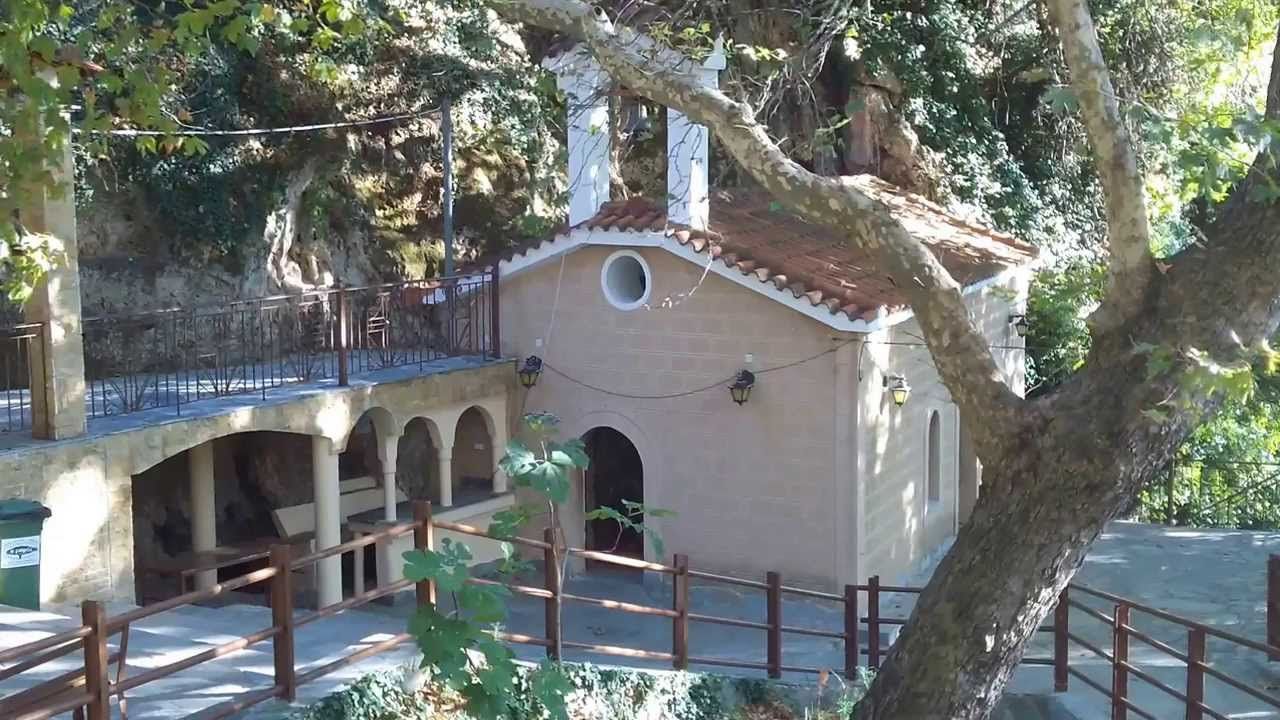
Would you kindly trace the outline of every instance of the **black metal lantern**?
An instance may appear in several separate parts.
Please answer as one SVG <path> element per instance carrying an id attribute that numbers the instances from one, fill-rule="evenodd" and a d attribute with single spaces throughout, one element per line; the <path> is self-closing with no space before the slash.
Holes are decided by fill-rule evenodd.
<path id="1" fill-rule="evenodd" d="M 531 355 L 525 359 L 523 366 L 518 371 L 518 376 L 521 384 L 524 388 L 529 389 L 535 386 L 541 373 L 543 365 L 543 361 L 537 355 Z"/>
<path id="2" fill-rule="evenodd" d="M 884 386 L 891 394 L 894 404 L 899 407 L 902 407 L 908 399 L 911 389 L 904 377 L 895 375 L 891 375 L 884 378 L 883 382 Z"/>
<path id="3" fill-rule="evenodd" d="M 1013 314 L 1009 316 L 1009 321 L 1013 326 L 1019 338 L 1025 337 L 1029 329 L 1029 322 L 1025 314 Z"/>
<path id="4" fill-rule="evenodd" d="M 739 405 L 745 404 L 749 398 L 753 387 L 755 383 L 755 375 L 746 369 L 741 369 L 737 374 L 733 383 L 729 387 L 733 401 Z"/>

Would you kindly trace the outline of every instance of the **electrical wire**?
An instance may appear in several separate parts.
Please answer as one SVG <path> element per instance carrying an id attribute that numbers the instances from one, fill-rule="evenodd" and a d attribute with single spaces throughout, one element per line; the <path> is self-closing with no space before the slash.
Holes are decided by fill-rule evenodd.
<path id="1" fill-rule="evenodd" d="M 425 117 L 440 110 L 438 108 L 368 119 L 282 127 L 237 129 L 233 130 L 200 128 L 169 131 L 124 129 L 102 130 L 86 130 L 76 127 L 73 132 L 80 134 L 108 135 L 122 137 L 139 137 L 250 136 L 277 134 L 292 134 L 335 129 L 364 127 Z"/>
<path id="2" fill-rule="evenodd" d="M 543 364 L 544 368 L 572 384 L 613 397 L 637 400 L 662 400 L 682 398 L 718 388 L 725 387 L 736 379 L 736 373 L 709 385 L 675 393 L 647 395 L 623 393 L 594 385 L 578 379 L 554 366 L 544 359 Z M 809 356 L 775 366 L 751 371 L 757 376 L 792 368 L 808 363 L 834 353 L 852 343 L 861 343 L 863 347 L 869 344 L 877 344 L 897 346 L 925 347 L 924 343 L 864 340 L 860 338 L 853 338 L 842 342 L 832 347 Z M 1025 350 L 1024 346 L 990 346 L 995 349 Z"/>

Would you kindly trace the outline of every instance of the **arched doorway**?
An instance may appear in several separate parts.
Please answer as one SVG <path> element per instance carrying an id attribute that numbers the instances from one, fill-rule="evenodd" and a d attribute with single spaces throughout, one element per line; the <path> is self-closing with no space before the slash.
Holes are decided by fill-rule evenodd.
<path id="1" fill-rule="evenodd" d="M 623 501 L 644 504 L 643 462 L 635 446 L 625 435 L 611 427 L 595 427 L 584 435 L 583 439 L 590 462 L 584 474 L 585 507 L 588 512 L 603 507 L 609 507 L 624 515 L 629 513 Z M 617 522 L 607 519 L 587 520 L 586 541 L 588 549 L 614 553 L 644 559 L 644 538 L 642 534 L 619 526 Z M 643 516 L 633 516 L 632 520 L 638 523 L 643 522 Z"/>

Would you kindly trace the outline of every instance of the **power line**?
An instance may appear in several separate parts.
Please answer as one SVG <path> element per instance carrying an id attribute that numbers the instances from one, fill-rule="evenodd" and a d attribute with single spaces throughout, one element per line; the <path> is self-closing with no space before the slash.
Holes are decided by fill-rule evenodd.
<path id="1" fill-rule="evenodd" d="M 438 112 L 439 108 L 368 119 L 281 127 L 237 129 L 233 130 L 196 128 L 171 131 L 127 129 L 99 130 L 86 130 L 75 127 L 74 132 L 84 134 L 107 135 L 121 137 L 188 137 L 211 136 L 252 136 L 278 134 L 292 134 L 344 128 L 364 127 L 419 118 Z"/>
<path id="2" fill-rule="evenodd" d="M 726 387 L 736 379 L 736 373 L 714 383 L 689 390 L 674 393 L 650 395 L 624 393 L 597 386 L 578 379 L 559 369 L 544 360 L 543 367 L 569 382 L 593 391 L 619 398 L 638 400 L 665 400 L 686 397 L 718 388 Z M 926 347 L 924 343 L 917 343 L 897 341 L 877 341 L 854 338 L 842 342 L 830 348 L 803 358 L 767 368 L 752 371 L 754 375 L 759 376 L 803 365 L 833 353 L 853 343 L 860 343 L 864 347 L 869 344 L 900 346 Z M 1023 350 L 1023 346 L 992 346 L 993 349 L 1012 349 Z"/>

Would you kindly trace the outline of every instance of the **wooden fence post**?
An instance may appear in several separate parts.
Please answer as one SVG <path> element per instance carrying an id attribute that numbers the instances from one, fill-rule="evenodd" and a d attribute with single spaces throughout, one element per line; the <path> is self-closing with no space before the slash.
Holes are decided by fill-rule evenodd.
<path id="1" fill-rule="evenodd" d="M 103 605 L 98 601 L 89 600 L 82 603 L 82 622 L 91 629 L 89 633 L 84 639 L 85 669 L 86 688 L 91 699 L 86 707 L 88 720 L 109 720 L 110 711 L 108 701 L 109 694 L 107 632 L 105 611 Z"/>
<path id="2" fill-rule="evenodd" d="M 1266 626 L 1266 641 L 1269 646 L 1280 647 L 1280 555 L 1273 554 L 1268 556 L 1267 569 Z M 1269 654 L 1268 659 L 1273 662 L 1280 661 L 1280 650 Z"/>
<path id="3" fill-rule="evenodd" d="M 868 597 L 867 626 L 868 630 L 868 660 L 867 664 L 869 668 L 878 668 L 880 660 L 879 590 L 880 580 L 878 575 L 869 576 L 867 585 Z"/>
<path id="4" fill-rule="evenodd" d="M 782 676 L 781 664 L 782 648 L 782 599 L 780 574 L 771 570 L 766 576 L 767 590 L 767 623 L 769 627 L 767 633 L 767 655 L 768 677 L 777 679 Z"/>
<path id="5" fill-rule="evenodd" d="M 560 584 L 560 568 L 555 550 L 556 544 L 556 536 L 554 528 L 545 528 L 544 533 L 544 541 L 549 545 L 544 551 L 545 587 L 552 595 L 546 599 L 544 606 L 544 627 L 547 641 L 546 656 L 553 661 L 560 661 L 562 657 L 562 634 L 560 624 L 561 593 Z"/>
<path id="6" fill-rule="evenodd" d="M 415 501 L 413 505 L 414 521 L 414 541 L 416 550 L 429 551 L 434 551 L 434 530 L 432 504 L 428 501 Z M 436 588 L 434 580 L 425 580 L 416 583 L 415 588 L 417 606 L 436 605 Z"/>
<path id="7" fill-rule="evenodd" d="M 1054 610 L 1054 692 L 1064 692 L 1068 690 L 1068 654 L 1069 610 L 1068 587 L 1064 587 L 1060 594 Z"/>
<path id="8" fill-rule="evenodd" d="M 688 667 L 689 593 L 689 565 L 688 556 L 683 554 L 674 554 L 675 573 L 673 577 L 673 609 L 677 615 L 673 620 L 673 668 L 685 671 Z"/>
<path id="9" fill-rule="evenodd" d="M 1187 702 L 1185 716 L 1185 720 L 1202 720 L 1203 712 L 1201 707 L 1204 697 L 1204 673 L 1199 664 L 1204 662 L 1206 658 L 1206 634 L 1203 628 L 1191 628 L 1188 632 L 1188 655 L 1186 689 Z"/>
<path id="10" fill-rule="evenodd" d="M 348 311 L 347 292 L 344 284 L 340 282 L 338 286 L 336 302 L 338 319 L 337 328 L 337 343 L 338 385 L 345 386 L 349 385 L 348 328 Z"/>
<path id="11" fill-rule="evenodd" d="M 290 703 L 296 699 L 297 686 L 294 662 L 295 654 L 291 554 L 291 547 L 287 544 L 275 544 L 270 547 L 270 563 L 276 570 L 276 575 L 272 578 L 270 586 L 270 600 L 273 626 L 279 630 L 273 641 L 274 669 L 274 679 L 279 696 Z"/>
<path id="12" fill-rule="evenodd" d="M 856 585 L 845 584 L 844 590 L 844 677 L 848 680 L 853 680 L 857 673 L 860 649 L 859 636 L 860 620 L 858 608 L 858 589 Z"/>
<path id="13" fill-rule="evenodd" d="M 1112 720 L 1126 720 L 1128 708 L 1127 704 L 1128 672 L 1126 665 L 1128 661 L 1128 635 L 1125 628 L 1129 623 L 1130 610 L 1128 605 L 1121 603 L 1116 605 L 1113 620 L 1113 658 L 1112 689 Z"/>

